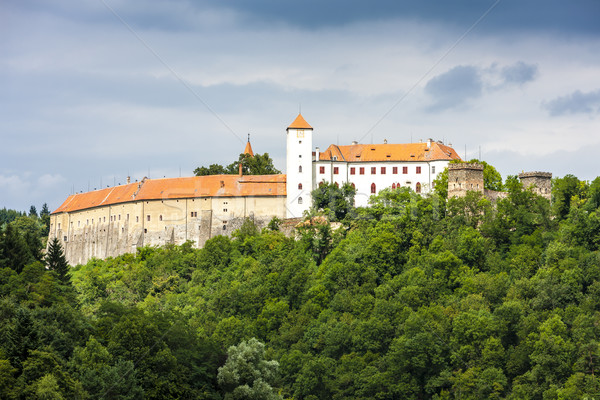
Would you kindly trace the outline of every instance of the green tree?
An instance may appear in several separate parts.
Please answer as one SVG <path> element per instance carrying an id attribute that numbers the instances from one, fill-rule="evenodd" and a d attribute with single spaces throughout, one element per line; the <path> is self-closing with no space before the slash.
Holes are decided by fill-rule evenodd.
<path id="1" fill-rule="evenodd" d="M 259 175 L 280 174 L 281 172 L 275 168 L 273 162 L 268 153 L 251 155 L 247 154 L 240 154 L 238 160 L 233 162 L 227 166 L 223 166 L 218 164 L 212 164 L 208 167 L 199 167 L 194 170 L 194 174 L 198 176 L 226 174 L 238 174 L 240 163 L 242 167 L 242 173 L 246 175 Z"/>
<path id="2" fill-rule="evenodd" d="M 37 210 L 35 206 L 33 204 L 30 208 L 29 213 L 29 217 L 33 217 L 37 218 L 38 216 Z"/>
<path id="3" fill-rule="evenodd" d="M 48 207 L 47 203 L 43 203 L 42 209 L 40 213 L 40 219 L 43 225 L 42 231 L 42 235 L 43 237 L 47 237 L 49 233 L 50 219 L 50 211 Z"/>
<path id="4" fill-rule="evenodd" d="M 18 229 L 9 224 L 4 231 L 0 233 L 0 268 L 10 268 L 19 273 L 23 270 L 24 266 L 34 260 L 30 250 L 28 244 L 24 238 L 20 233 Z"/>
<path id="5" fill-rule="evenodd" d="M 554 214 L 560 220 L 565 219 L 569 213 L 573 201 L 578 202 L 580 199 L 585 197 L 586 187 L 585 183 L 580 181 L 574 176 L 569 174 L 561 178 L 554 178 L 552 184 L 552 207 Z"/>
<path id="6" fill-rule="evenodd" d="M 281 396 L 275 393 L 272 385 L 275 381 L 279 365 L 277 361 L 266 361 L 264 358 L 264 344 L 253 338 L 247 341 L 242 341 L 238 346 L 230 346 L 227 353 L 227 360 L 224 366 L 218 368 L 218 380 L 219 384 L 225 393 L 225 399 L 238 400 L 254 399 L 259 400 L 270 400 L 281 399 Z"/>
<path id="7" fill-rule="evenodd" d="M 335 183 L 323 183 L 311 192 L 313 210 L 318 212 L 321 211 L 325 213 L 331 221 L 341 221 L 354 210 L 354 197 L 356 193 L 355 187 L 348 183 L 343 184 L 341 188 Z"/>
<path id="8" fill-rule="evenodd" d="M 69 284 L 71 277 L 70 272 L 70 267 L 67 261 L 61 244 L 59 240 L 55 236 L 52 240 L 49 246 L 45 261 L 46 261 L 46 264 L 50 270 L 55 271 L 58 276 L 60 281 L 64 284 Z"/>

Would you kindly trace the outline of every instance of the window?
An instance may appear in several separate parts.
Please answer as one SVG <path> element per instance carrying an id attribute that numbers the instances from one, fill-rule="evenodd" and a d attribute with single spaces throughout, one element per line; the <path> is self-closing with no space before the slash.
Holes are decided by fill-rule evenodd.
<path id="1" fill-rule="evenodd" d="M 223 212 L 227 212 L 229 210 L 225 208 L 224 207 Z"/>
<path id="2" fill-rule="evenodd" d="M 398 174 L 398 167 L 393 167 L 393 169 L 392 173 L 394 174 Z"/>
<path id="3" fill-rule="evenodd" d="M 140 222 L 139 221 L 139 216 L 136 216 L 136 223 Z"/>
<path id="4" fill-rule="evenodd" d="M 303 204 L 303 200 L 302 197 L 299 197 L 298 200 L 298 204 Z"/>
<path id="5" fill-rule="evenodd" d="M 386 174 L 386 167 L 381 167 L 381 173 L 382 175 Z"/>
<path id="6" fill-rule="evenodd" d="M 364 175 L 365 173 L 365 169 L 364 167 L 360 167 L 360 175 Z"/>
<path id="7" fill-rule="evenodd" d="M 299 158 L 302 158 L 302 155 L 300 153 Z"/>
<path id="8" fill-rule="evenodd" d="M 374 194 L 376 193 L 376 187 L 375 183 L 372 183 L 371 186 L 371 193 Z"/>
<path id="9" fill-rule="evenodd" d="M 300 189 L 301 191 L 302 187 L 302 183 L 299 183 L 298 185 L 298 189 Z"/>
<path id="10" fill-rule="evenodd" d="M 421 167 L 419 166 L 416 167 L 416 172 L 417 174 L 421 174 Z"/>
<path id="11" fill-rule="evenodd" d="M 61 223 L 58 223 L 58 229 L 61 229 Z"/>
<path id="12" fill-rule="evenodd" d="M 324 174 L 325 172 L 325 168 L 324 166 L 320 166 L 319 169 L 320 174 Z"/>
<path id="13" fill-rule="evenodd" d="M 408 172 L 408 167 L 404 166 L 403 168 L 402 166 L 402 172 L 403 174 L 407 174 Z"/>
<path id="14" fill-rule="evenodd" d="M 159 215 L 159 221 L 162 221 L 163 220 L 162 215 Z"/>
<path id="15" fill-rule="evenodd" d="M 86 225 L 89 225 L 89 219 L 86 220 Z"/>
<path id="16" fill-rule="evenodd" d="M 375 175 L 376 173 L 376 167 L 371 167 L 371 175 Z"/>
<path id="17" fill-rule="evenodd" d="M 145 233 L 147 233 L 147 229 L 145 227 L 144 232 Z"/>
<path id="18" fill-rule="evenodd" d="M 299 166 L 299 173 L 302 173 L 302 166 Z"/>
<path id="19" fill-rule="evenodd" d="M 151 217 L 150 219 L 150 215 L 147 215 L 147 221 L 150 221 Z"/>
<path id="20" fill-rule="evenodd" d="M 223 225 L 223 230 L 226 230 L 227 229 L 226 225 Z"/>
<path id="21" fill-rule="evenodd" d="M 129 221 L 129 214 L 126 215 L 126 220 Z"/>
<path id="22" fill-rule="evenodd" d="M 396 189 L 396 184 L 394 183 L 393 182 L 392 187 L 393 190 Z"/>
<path id="23" fill-rule="evenodd" d="M 416 188 L 415 189 L 416 193 L 421 193 L 421 185 L 418 181 L 416 184 Z"/>
<path id="24" fill-rule="evenodd" d="M 121 216 L 119 213 L 118 218 L 119 222 L 121 220 Z"/>
<path id="25" fill-rule="evenodd" d="M 339 174 L 339 167 L 334 167 L 333 170 L 333 174 Z"/>
<path id="26" fill-rule="evenodd" d="M 435 166 L 432 166 L 432 174 L 435 174 Z"/>
<path id="27" fill-rule="evenodd" d="M 351 167 L 350 169 L 350 173 L 351 175 L 355 175 L 355 167 Z"/>

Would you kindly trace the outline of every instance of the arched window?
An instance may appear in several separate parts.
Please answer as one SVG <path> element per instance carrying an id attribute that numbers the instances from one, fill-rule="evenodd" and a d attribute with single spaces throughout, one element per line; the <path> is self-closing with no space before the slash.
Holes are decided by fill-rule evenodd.
<path id="1" fill-rule="evenodd" d="M 299 183 L 298 185 L 298 189 L 302 189 L 302 183 Z"/>
<path id="2" fill-rule="evenodd" d="M 396 189 L 396 184 L 394 183 L 393 182 L 392 187 L 393 190 Z"/>
<path id="3" fill-rule="evenodd" d="M 421 186 L 420 182 L 417 182 L 416 185 L 416 190 L 415 188 L 416 193 L 421 193 Z"/>
<path id="4" fill-rule="evenodd" d="M 375 183 L 372 183 L 371 186 L 371 193 L 374 194 L 376 193 L 376 187 Z"/>
<path id="5" fill-rule="evenodd" d="M 302 197 L 299 197 L 298 200 L 298 204 L 303 204 L 303 200 Z"/>
<path id="6" fill-rule="evenodd" d="M 302 166 L 299 166 L 299 173 L 302 173 Z"/>
<path id="7" fill-rule="evenodd" d="M 159 217 L 160 222 L 161 221 L 163 220 L 162 215 L 159 216 Z"/>

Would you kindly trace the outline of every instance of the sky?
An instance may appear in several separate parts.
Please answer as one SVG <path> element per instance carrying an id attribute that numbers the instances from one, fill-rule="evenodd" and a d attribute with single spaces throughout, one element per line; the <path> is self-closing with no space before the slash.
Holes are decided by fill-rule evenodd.
<path id="1" fill-rule="evenodd" d="M 300 111 L 314 129 L 313 145 L 325 149 L 329 144 L 372 143 L 408 143 L 431 138 L 452 144 L 462 158 L 481 158 L 496 167 L 503 177 L 533 170 L 549 171 L 559 178 L 569 173 L 589 181 L 600 175 L 600 2 L 596 0 L 545 0 L 367 1 L 207 0 L 2 0 L 0 4 L 0 206 L 25 211 L 46 203 L 53 211 L 72 193 L 125 183 L 128 174 L 133 179 L 191 176 L 195 167 L 231 163 L 243 150 L 249 132 L 254 152 L 269 153 L 278 168 L 285 172 L 285 130 Z"/>

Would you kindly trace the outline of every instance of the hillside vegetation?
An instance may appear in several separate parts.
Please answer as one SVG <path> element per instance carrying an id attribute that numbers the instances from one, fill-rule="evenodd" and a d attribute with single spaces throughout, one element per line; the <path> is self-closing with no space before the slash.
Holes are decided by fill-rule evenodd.
<path id="1" fill-rule="evenodd" d="M 138 253 L 105 260 L 95 260 L 71 270 L 71 279 L 36 260 L 18 270 L 5 260 L 0 271 L 0 399 L 92 399 L 304 399 L 570 399 L 600 397 L 600 341 L 600 177 L 589 184 L 570 175 L 553 181 L 553 204 L 523 189 L 517 179 L 510 176 L 504 184 L 509 196 L 493 205 L 473 192 L 464 198 L 421 197 L 405 189 L 385 190 L 372 199 L 371 208 L 352 209 L 347 188 L 322 188 L 315 194 L 319 210 L 298 228 L 298 240 L 279 233 L 277 220 L 260 233 L 249 220 L 232 238 L 216 236 L 198 251 L 189 245 L 139 249 Z M 340 228 L 332 229 L 327 219 L 340 220 Z M 8 258 L 0 251 L 0 263 Z"/>

